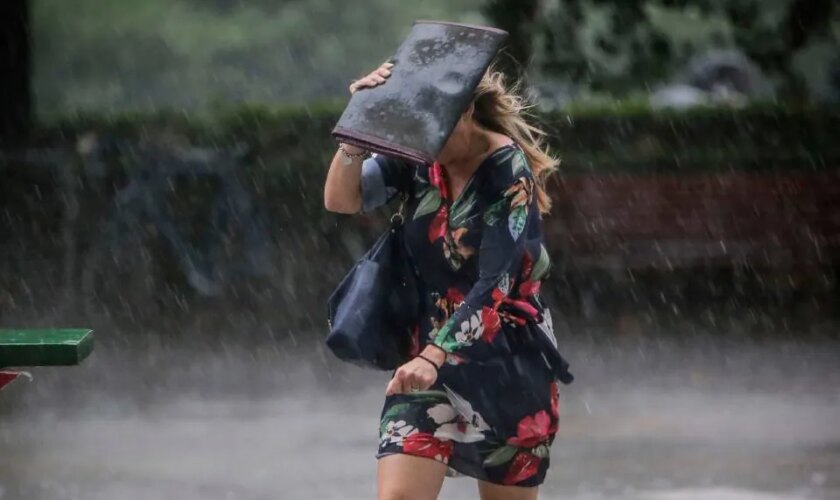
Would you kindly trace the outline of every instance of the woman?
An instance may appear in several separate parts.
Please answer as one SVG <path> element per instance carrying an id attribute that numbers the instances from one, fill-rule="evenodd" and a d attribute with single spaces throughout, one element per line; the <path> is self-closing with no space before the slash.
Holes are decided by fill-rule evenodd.
<path id="1" fill-rule="evenodd" d="M 379 499 L 436 499 L 447 472 L 476 477 L 482 499 L 534 499 L 545 476 L 558 419 L 558 380 L 568 384 L 572 378 L 556 349 L 550 316 L 538 291 L 550 265 L 542 236 L 542 216 L 551 206 L 544 185 L 558 163 L 545 152 L 540 140 L 542 132 L 523 119 L 521 99 L 506 89 L 501 73 L 487 72 L 434 164 L 415 166 L 381 155 L 370 158 L 365 150 L 342 143 L 330 166 L 325 185 L 325 207 L 331 211 L 348 214 L 371 211 L 401 194 L 407 195 L 405 241 L 423 282 L 423 313 L 413 331 L 413 358 L 396 370 L 387 387 L 381 422 L 377 484 Z M 388 62 L 350 86 L 351 93 L 386 83 L 392 65 Z"/>

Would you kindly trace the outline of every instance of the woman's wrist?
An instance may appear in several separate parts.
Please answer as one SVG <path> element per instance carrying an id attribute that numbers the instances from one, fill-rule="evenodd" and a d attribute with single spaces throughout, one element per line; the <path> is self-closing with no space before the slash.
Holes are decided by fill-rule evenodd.
<path id="1" fill-rule="evenodd" d="M 363 160 L 369 156 L 369 152 L 367 150 L 341 143 L 338 148 L 344 165 L 349 166 L 355 164 L 360 164 Z"/>
<path id="2" fill-rule="evenodd" d="M 344 143 L 340 143 L 339 148 L 343 153 L 356 156 L 367 155 L 368 151 L 362 148 L 348 144 Z"/>
<path id="3" fill-rule="evenodd" d="M 436 363 L 439 367 L 443 365 L 446 361 L 447 353 L 441 348 L 433 344 L 428 344 L 423 350 L 420 354 Z"/>

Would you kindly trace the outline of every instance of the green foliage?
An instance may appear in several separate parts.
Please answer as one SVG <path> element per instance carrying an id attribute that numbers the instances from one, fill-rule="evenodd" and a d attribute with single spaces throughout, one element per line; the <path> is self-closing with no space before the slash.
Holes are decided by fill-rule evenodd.
<path id="1" fill-rule="evenodd" d="M 698 51 L 711 48 L 738 47 L 778 83 L 783 96 L 803 99 L 806 86 L 793 66 L 795 57 L 810 44 L 827 41 L 837 47 L 840 10 L 833 0 L 545 0 L 542 25 L 534 32 L 538 43 L 534 55 L 538 72 L 584 84 L 593 90 L 622 95 L 631 89 L 643 89 L 668 77 L 679 64 Z"/>
<path id="2" fill-rule="evenodd" d="M 520 79 L 528 65 L 533 50 L 532 35 L 537 26 L 537 17 L 540 11 L 540 0 L 487 0 L 482 11 L 487 18 L 496 26 L 507 31 L 509 35 L 499 61 L 499 68 L 515 79 Z"/>
<path id="3" fill-rule="evenodd" d="M 122 0 L 32 0 L 35 72 L 34 85 L 40 116 L 56 116 L 79 110 L 105 112 L 135 108 L 151 110 L 161 107 L 201 109 L 215 102 L 300 102 L 346 96 L 349 81 L 389 58 L 416 18 L 474 21 L 481 0 L 420 0 L 399 3 L 389 0 L 284 0 L 233 1 L 229 0 L 145 0 L 137 2 Z"/>
<path id="4" fill-rule="evenodd" d="M 623 106 L 585 108 L 580 105 L 561 112 L 536 115 L 537 119 L 548 132 L 548 146 L 562 158 L 561 172 L 569 174 L 587 172 L 637 172 L 642 173 L 743 170 L 812 169 L 835 168 L 840 160 L 840 144 L 836 140 L 836 131 L 840 129 L 840 110 L 811 108 L 795 109 L 763 104 L 739 110 L 727 108 L 700 108 L 687 112 L 655 112 L 631 100 Z M 251 145 L 262 158 L 259 163 L 265 171 L 277 174 L 271 182 L 321 172 L 336 150 L 330 133 L 341 111 L 340 105 L 325 104 L 304 108 L 244 106 L 228 108 L 215 115 L 189 115 L 181 113 L 127 113 L 113 116 L 77 115 L 55 122 L 41 129 L 38 142 L 48 142 L 94 130 L 122 136 L 151 136 L 162 133 L 183 135 L 192 142 L 223 145 L 242 141 Z"/>
<path id="5" fill-rule="evenodd" d="M 152 111 L 161 107 L 217 114 L 223 103 L 295 104 L 345 99 L 347 83 L 392 54 L 414 19 L 440 19 L 496 25 L 512 33 L 500 63 L 508 73 L 556 81 L 570 81 L 585 89 L 587 98 L 596 95 L 625 98 L 646 90 L 674 74 L 691 55 L 708 48 L 740 47 L 782 86 L 783 95 L 799 97 L 814 91 L 812 80 L 825 79 L 816 68 L 836 55 L 840 30 L 840 11 L 835 0 L 419 0 L 407 3 L 384 0 L 147 0 L 138 3 L 122 0 L 32 0 L 34 91 L 38 113 L 43 119 L 80 111 L 103 113 L 131 109 Z"/>

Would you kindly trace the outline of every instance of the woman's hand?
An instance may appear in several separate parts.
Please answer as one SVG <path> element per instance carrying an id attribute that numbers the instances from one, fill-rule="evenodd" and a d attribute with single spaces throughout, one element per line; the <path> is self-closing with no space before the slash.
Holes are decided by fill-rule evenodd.
<path id="1" fill-rule="evenodd" d="M 350 94 L 354 94 L 358 90 L 364 88 L 371 88 L 384 83 L 391 74 L 391 68 L 395 65 L 391 63 L 387 62 L 384 63 L 378 68 L 366 76 L 354 81 L 349 87 Z"/>
<path id="2" fill-rule="evenodd" d="M 445 360 L 445 352 L 435 347 L 428 346 L 421 354 L 425 359 L 419 357 L 415 358 L 399 367 L 386 388 L 386 396 L 427 390 L 437 381 L 438 372 L 432 364 L 433 363 L 439 368 Z"/>

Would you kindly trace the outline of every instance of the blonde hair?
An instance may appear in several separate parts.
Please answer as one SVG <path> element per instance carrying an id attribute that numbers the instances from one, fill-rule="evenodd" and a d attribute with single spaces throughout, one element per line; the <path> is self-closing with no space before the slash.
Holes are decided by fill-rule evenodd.
<path id="1" fill-rule="evenodd" d="M 546 191 L 546 182 L 557 169 L 560 160 L 550 154 L 544 143 L 545 132 L 538 127 L 529 123 L 526 117 L 531 106 L 518 94 L 518 84 L 508 87 L 505 80 L 505 75 L 491 67 L 486 73 L 476 88 L 473 99 L 474 105 L 473 119 L 489 130 L 506 135 L 515 141 L 524 152 L 530 165 L 535 182 L 538 207 L 541 213 L 549 213 L 551 206 L 551 200 Z"/>

